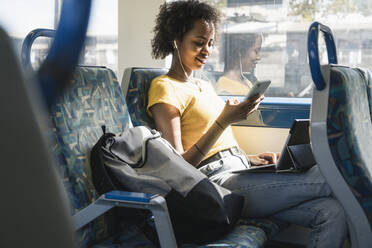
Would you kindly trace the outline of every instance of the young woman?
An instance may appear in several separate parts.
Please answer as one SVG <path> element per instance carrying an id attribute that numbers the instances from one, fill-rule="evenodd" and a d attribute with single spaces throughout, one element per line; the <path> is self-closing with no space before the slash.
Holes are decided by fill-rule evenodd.
<path id="1" fill-rule="evenodd" d="M 261 60 L 261 56 L 262 34 L 254 33 L 248 33 L 240 34 L 233 33 L 231 34 L 227 33 L 223 35 L 223 48 L 222 46 L 224 61 L 224 74 L 219 79 L 215 86 L 217 94 L 218 93 L 233 95 L 246 95 L 254 83 L 257 82 L 257 78 L 255 77 L 254 72 L 257 63 Z"/>
<path id="2" fill-rule="evenodd" d="M 304 173 L 294 174 L 278 174 L 232 173 L 232 171 L 246 168 L 252 165 L 260 165 L 276 162 L 278 154 L 268 152 L 255 155 L 246 155 L 241 152 L 231 130 L 230 124 L 244 119 L 256 109 L 262 98 L 258 96 L 253 100 L 240 102 L 236 100 L 230 99 L 226 103 L 217 96 L 212 86 L 206 82 L 193 78 L 192 72 L 201 68 L 205 64 L 215 40 L 215 34 L 219 20 L 219 15 L 217 10 L 208 4 L 194 0 L 189 1 L 179 1 L 163 4 L 157 17 L 155 29 L 155 36 L 152 42 L 154 58 L 163 58 L 169 54 L 173 55 L 171 67 L 168 73 L 154 79 L 148 93 L 149 101 L 147 109 L 148 114 L 153 117 L 157 128 L 163 135 L 182 155 L 189 162 L 200 169 L 213 181 L 229 189 L 245 196 L 244 217 L 259 217 L 272 216 L 278 219 L 312 228 L 308 247 L 341 247 L 346 234 L 346 224 L 343 210 L 339 203 L 331 197 L 331 191 L 316 166 Z"/>
<path id="3" fill-rule="evenodd" d="M 237 34 L 236 33 L 230 34 L 228 33 L 223 35 L 223 46 L 224 68 L 224 74 L 218 80 L 215 86 L 215 89 L 218 94 L 229 95 L 241 95 L 245 96 L 257 81 L 254 72 L 256 65 L 261 59 L 262 34 L 253 33 Z M 248 123 L 252 125 L 264 126 L 260 112 L 257 110 L 250 114 L 247 118 Z"/>

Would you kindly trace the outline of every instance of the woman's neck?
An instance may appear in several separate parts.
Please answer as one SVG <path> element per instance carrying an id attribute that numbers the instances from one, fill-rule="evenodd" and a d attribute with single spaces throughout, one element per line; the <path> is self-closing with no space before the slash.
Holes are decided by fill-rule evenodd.
<path id="1" fill-rule="evenodd" d="M 167 74 L 169 76 L 179 81 L 183 82 L 187 82 L 189 79 L 189 77 L 185 75 L 186 74 L 182 71 L 179 71 L 178 69 L 178 71 L 171 68 L 170 68 Z"/>
<path id="2" fill-rule="evenodd" d="M 189 81 L 189 80 L 192 76 L 192 71 L 188 72 L 186 70 L 188 69 L 184 67 L 186 66 L 182 66 L 178 60 L 178 59 L 176 60 L 172 60 L 172 63 L 167 75 L 180 81 L 185 82 Z"/>
<path id="3" fill-rule="evenodd" d="M 223 75 L 232 80 L 238 81 L 241 81 L 241 74 L 239 70 L 230 70 L 228 71 Z"/>

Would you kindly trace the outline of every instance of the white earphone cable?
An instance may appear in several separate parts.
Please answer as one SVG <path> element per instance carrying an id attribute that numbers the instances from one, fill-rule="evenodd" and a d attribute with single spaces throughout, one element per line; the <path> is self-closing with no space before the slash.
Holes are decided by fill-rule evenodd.
<path id="1" fill-rule="evenodd" d="M 181 67 L 186 77 L 187 82 L 189 79 L 189 77 L 186 72 L 184 68 L 182 60 L 180 55 L 179 50 L 176 44 L 176 41 L 174 41 L 176 50 L 177 50 L 178 57 L 180 62 Z"/>
<path id="2" fill-rule="evenodd" d="M 197 79 L 196 81 L 193 80 L 189 80 L 193 77 L 188 76 L 184 67 L 183 64 L 180 54 L 180 53 L 175 40 L 174 41 L 174 46 L 177 51 L 178 58 L 182 69 L 186 78 L 186 81 L 189 82 L 190 82 L 197 86 L 200 92 L 202 92 L 202 89 Z"/>

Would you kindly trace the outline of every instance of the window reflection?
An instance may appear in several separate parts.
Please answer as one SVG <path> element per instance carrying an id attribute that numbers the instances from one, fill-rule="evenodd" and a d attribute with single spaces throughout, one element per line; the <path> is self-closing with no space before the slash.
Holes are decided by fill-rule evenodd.
<path id="1" fill-rule="evenodd" d="M 321 1 L 295 0 L 282 1 L 274 0 L 208 0 L 219 8 L 223 14 L 223 20 L 220 31 L 221 35 L 215 52 L 204 69 L 204 74 L 214 83 L 217 90 L 220 94 L 235 95 L 245 95 L 246 86 L 243 82 L 239 85 L 226 84 L 223 88 L 219 83 L 219 79 L 226 76 L 227 71 L 239 64 L 243 54 L 241 46 L 242 42 L 232 41 L 241 39 L 246 42 L 245 47 L 248 52 L 250 37 L 260 33 L 262 40 L 260 55 L 260 59 L 253 70 L 241 67 L 240 73 L 251 82 L 268 79 L 272 81 L 270 88 L 266 91 L 265 96 L 274 97 L 311 97 L 312 91 L 312 81 L 308 64 L 307 53 L 307 32 L 310 25 L 313 21 L 319 21 L 331 27 L 335 37 L 339 63 L 351 66 L 356 66 L 370 68 L 372 64 L 372 41 L 371 37 L 372 31 L 372 2 L 368 1 L 354 0 L 345 2 L 337 0 Z M 322 56 L 322 62 L 327 64 L 327 57 Z M 323 47 L 319 53 L 327 53 Z M 239 58 L 237 51 L 241 53 Z"/>
<path id="2" fill-rule="evenodd" d="M 105 66 L 113 70 L 117 75 L 118 47 L 118 0 L 93 0 L 92 10 L 91 15 L 84 52 L 80 63 L 84 65 L 92 65 Z"/>
<path id="3" fill-rule="evenodd" d="M 255 74 L 256 65 L 261 61 L 261 50 L 263 38 L 261 33 L 256 33 L 234 34 L 225 33 L 221 42 L 222 46 L 220 50 L 223 58 L 224 66 L 223 74 L 220 75 L 215 86 L 217 93 L 221 94 L 236 95 L 246 95 L 253 84 L 258 80 Z"/>
<path id="4" fill-rule="evenodd" d="M 87 36 L 85 46 L 80 60 L 80 64 L 85 65 L 92 65 L 105 66 L 117 72 L 117 46 L 117 24 L 118 20 L 117 15 L 118 5 L 118 0 L 92 0 L 92 9 Z M 0 0 L 0 24 L 7 32 L 11 39 L 19 58 L 24 37 L 31 31 L 37 28 L 41 28 L 54 29 L 58 21 L 62 0 Z M 30 56 L 33 68 L 37 69 L 44 60 L 51 44 L 51 39 L 39 37 L 34 42 Z"/>
<path id="5" fill-rule="evenodd" d="M 46 28 L 53 29 L 54 27 L 56 5 L 59 4 L 54 0 L 16 0 L 18 1 L 10 0 L 0 0 L 0 26 L 5 29 L 5 30 L 10 37 L 18 57 L 20 57 L 22 43 L 25 36 L 32 30 L 38 28 Z M 44 40 L 39 43 L 36 54 L 43 53 L 40 48 L 44 46 L 46 41 Z M 35 53 L 33 56 L 35 62 L 37 59 Z"/>

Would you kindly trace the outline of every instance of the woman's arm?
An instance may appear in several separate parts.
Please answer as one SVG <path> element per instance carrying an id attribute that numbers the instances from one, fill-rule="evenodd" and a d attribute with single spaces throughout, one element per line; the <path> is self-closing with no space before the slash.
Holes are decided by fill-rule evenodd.
<path id="1" fill-rule="evenodd" d="M 169 141 L 177 151 L 181 153 L 184 159 L 195 166 L 198 165 L 205 155 L 217 140 L 224 130 L 224 128 L 220 128 L 215 122 L 208 130 L 191 148 L 186 151 L 184 151 L 182 144 L 181 134 L 181 130 L 180 115 L 178 109 L 171 105 L 163 103 L 159 103 L 154 105 L 149 109 L 152 113 L 157 129 L 162 132 L 162 137 Z"/>
<path id="2" fill-rule="evenodd" d="M 181 135 L 182 137 L 180 118 L 180 114 L 177 108 L 171 105 L 163 103 L 159 103 L 152 106 L 150 110 L 154 119 L 157 129 L 163 133 L 162 137 L 169 141 L 177 151 L 181 153 L 184 159 L 195 166 L 199 164 L 223 132 L 227 126 L 237 121 L 243 120 L 248 115 L 257 109 L 259 103 L 262 101 L 263 97 L 258 98 L 258 95 L 256 98 L 249 101 L 245 101 L 241 103 L 237 100 L 229 100 L 227 101 L 223 110 L 218 118 L 208 130 L 191 148 L 186 151 L 183 150 Z"/>

